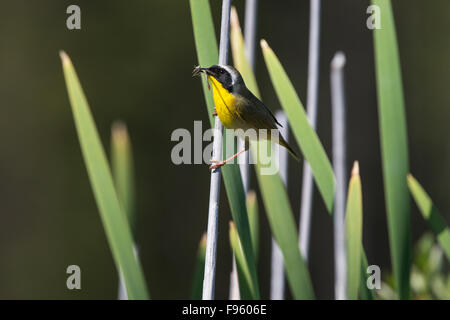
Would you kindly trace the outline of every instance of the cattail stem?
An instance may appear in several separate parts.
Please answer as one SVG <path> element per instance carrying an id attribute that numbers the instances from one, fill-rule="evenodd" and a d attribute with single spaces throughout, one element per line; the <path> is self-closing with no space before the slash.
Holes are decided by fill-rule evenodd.
<path id="1" fill-rule="evenodd" d="M 310 22 L 309 45 L 308 79 L 307 94 L 307 112 L 311 126 L 315 130 L 317 121 L 318 97 L 319 63 L 320 51 L 320 12 L 321 0 L 310 0 Z M 301 200 L 299 235 L 299 246 L 304 260 L 308 262 L 309 245 L 311 222 L 313 194 L 313 178 L 311 169 L 306 160 L 303 165 L 302 191 Z"/>
<path id="2" fill-rule="evenodd" d="M 245 13 L 245 28 L 244 32 L 245 50 L 247 58 L 253 70 L 255 66 L 255 50 L 256 40 L 258 0 L 246 0 Z M 249 167 L 249 162 L 250 152 L 246 152 L 239 157 L 240 169 L 245 193 L 246 195 L 248 191 L 250 186 Z M 245 147 L 243 139 L 238 138 L 238 150 L 241 150 Z"/>
<path id="3" fill-rule="evenodd" d="M 245 15 L 245 26 L 244 34 L 246 55 L 253 70 L 255 66 L 255 49 L 257 26 L 257 22 L 258 0 L 246 0 Z"/>
<path id="4" fill-rule="evenodd" d="M 274 238 L 272 238 L 271 272 L 271 281 L 270 300 L 284 300 L 285 284 L 285 276 L 283 256 L 281 250 L 276 242 Z M 286 148 L 281 148 L 277 146 L 279 150 L 279 172 L 284 185 L 287 190 L 288 178 L 288 152 Z M 282 126 L 280 129 L 281 134 L 288 143 L 289 132 L 288 123 L 286 115 L 283 111 L 280 110 L 274 115 Z"/>
<path id="5" fill-rule="evenodd" d="M 333 165 L 336 177 L 336 190 L 334 212 L 334 244 L 335 266 L 335 296 L 336 300 L 346 300 L 347 269 L 345 233 L 346 181 L 347 174 L 346 169 L 346 135 L 345 133 L 346 121 L 344 85 L 344 76 L 345 56 L 341 51 L 335 54 L 331 64 L 331 72 L 330 76 L 331 86 L 332 110 L 332 119 Z"/>
<path id="6" fill-rule="evenodd" d="M 244 36 L 246 56 L 253 70 L 254 70 L 255 60 L 255 48 L 256 40 L 258 0 L 246 0 L 245 13 L 245 25 Z M 245 194 L 246 196 L 250 187 L 250 173 L 249 169 L 250 157 L 250 152 L 246 152 L 239 156 L 238 160 Z M 235 300 L 239 299 L 239 291 L 237 277 L 236 263 L 233 256 L 233 267 L 230 279 L 230 299 Z M 238 151 L 244 149 L 245 145 L 244 140 L 237 138 Z"/>
<path id="7" fill-rule="evenodd" d="M 283 256 L 281 250 L 273 237 L 272 238 L 272 242 L 271 265 L 271 270 L 270 293 L 270 300 L 284 300 L 285 283 L 284 264 L 283 260 Z"/>
<path id="8" fill-rule="evenodd" d="M 203 285 L 203 292 L 202 296 L 203 300 L 214 300 L 215 277 L 217 245 L 218 223 L 218 214 L 220 193 L 221 173 L 220 168 L 211 171 L 210 193 L 208 217 L 207 238 L 205 261 L 205 267 Z M 223 0 L 222 7 L 221 32 L 219 51 L 219 64 L 227 64 L 228 58 L 229 28 L 231 0 Z M 213 151 L 212 159 L 219 160 L 222 158 L 222 143 L 223 139 L 222 135 L 223 127 L 219 119 L 215 119 Z"/>

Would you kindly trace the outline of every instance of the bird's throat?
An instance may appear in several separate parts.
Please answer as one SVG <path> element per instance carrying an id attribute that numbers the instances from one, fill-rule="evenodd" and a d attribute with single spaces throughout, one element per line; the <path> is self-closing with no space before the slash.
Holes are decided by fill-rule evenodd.
<path id="1" fill-rule="evenodd" d="M 216 111 L 220 120 L 225 127 L 232 129 L 236 126 L 234 126 L 236 118 L 235 111 L 236 113 L 235 107 L 236 99 L 234 95 L 224 88 L 222 84 L 213 77 L 212 76 L 208 76 L 213 88 L 213 95 Z"/>

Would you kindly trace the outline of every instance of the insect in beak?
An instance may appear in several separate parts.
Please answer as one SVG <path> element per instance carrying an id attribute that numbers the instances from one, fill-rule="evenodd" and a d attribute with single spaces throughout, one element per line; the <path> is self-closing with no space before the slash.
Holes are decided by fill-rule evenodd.
<path id="1" fill-rule="evenodd" d="M 200 66 L 196 66 L 193 71 L 192 74 L 193 77 L 196 76 L 200 75 L 202 73 L 206 73 L 207 68 L 201 68 Z"/>
<path id="2" fill-rule="evenodd" d="M 207 74 L 208 73 L 208 69 L 206 68 L 201 68 L 200 66 L 196 66 L 193 71 L 192 74 L 193 77 L 196 76 L 200 75 L 202 73 L 204 74 L 208 88 L 209 91 L 210 89 L 210 85 Z"/>

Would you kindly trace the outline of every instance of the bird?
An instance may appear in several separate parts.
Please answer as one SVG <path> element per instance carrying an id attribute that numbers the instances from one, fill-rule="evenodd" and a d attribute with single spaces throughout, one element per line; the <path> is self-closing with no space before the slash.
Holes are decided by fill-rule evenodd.
<path id="1" fill-rule="evenodd" d="M 223 125 L 228 129 L 232 129 L 236 132 L 240 132 L 241 137 L 245 140 L 245 147 L 229 158 L 225 160 L 210 160 L 214 163 L 210 166 L 211 170 L 219 168 L 239 155 L 249 149 L 249 140 L 260 139 L 259 130 L 262 129 L 269 130 L 265 139 L 271 139 L 271 134 L 270 130 L 277 130 L 278 134 L 278 138 L 276 142 L 287 149 L 292 156 L 299 162 L 299 159 L 296 153 L 286 141 L 279 131 L 278 126 L 282 127 L 269 108 L 252 93 L 245 85 L 243 78 L 238 70 L 232 66 L 228 65 L 214 65 L 207 68 L 196 66 L 193 71 L 193 76 L 205 74 L 212 85 L 215 108 L 214 116 L 218 116 Z M 256 138 L 249 135 L 242 136 L 242 132 L 248 132 L 249 129 L 253 129 L 256 134 Z"/>

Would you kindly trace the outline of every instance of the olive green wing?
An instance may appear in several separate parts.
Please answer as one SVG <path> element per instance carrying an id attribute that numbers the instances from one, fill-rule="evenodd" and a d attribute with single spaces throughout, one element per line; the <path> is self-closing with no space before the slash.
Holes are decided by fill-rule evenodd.
<path id="1" fill-rule="evenodd" d="M 241 94 L 238 98 L 240 103 L 237 103 L 237 112 L 240 118 L 246 122 L 250 126 L 256 129 L 276 129 L 277 125 L 281 126 L 271 111 L 257 98 L 249 91 L 248 92 L 245 97 Z"/>

